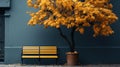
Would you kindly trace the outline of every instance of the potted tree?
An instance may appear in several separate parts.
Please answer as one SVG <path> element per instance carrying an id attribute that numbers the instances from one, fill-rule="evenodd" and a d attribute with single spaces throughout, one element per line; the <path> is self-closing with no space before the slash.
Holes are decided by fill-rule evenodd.
<path id="1" fill-rule="evenodd" d="M 110 25 L 111 24 L 115 22 L 118 18 L 117 17 L 112 11 L 112 4 L 108 2 L 110 1 L 108 0 L 83 0 L 85 1 L 77 0 L 27 0 L 27 5 L 36 9 L 40 9 L 36 12 L 26 12 L 30 14 L 31 18 L 28 23 L 30 25 L 34 25 L 39 24 L 44 25 L 45 28 L 49 27 L 47 26 L 53 27 L 59 30 L 60 34 L 68 44 L 70 49 L 70 52 L 67 52 L 67 65 L 77 65 L 78 63 L 78 52 L 75 51 L 75 46 L 74 33 L 75 31 L 79 31 L 82 35 L 84 32 L 84 28 L 87 27 L 92 27 L 94 32 L 93 36 L 95 37 L 99 35 L 108 36 L 114 33 Z M 71 39 L 70 41 L 61 29 L 61 26 L 63 26 L 67 28 L 67 29 L 71 29 Z"/>

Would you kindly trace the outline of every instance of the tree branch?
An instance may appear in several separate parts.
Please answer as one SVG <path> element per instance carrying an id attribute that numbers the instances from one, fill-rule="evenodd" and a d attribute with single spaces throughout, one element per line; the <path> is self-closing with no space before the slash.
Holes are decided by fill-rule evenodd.
<path id="1" fill-rule="evenodd" d="M 58 29 L 60 33 L 61 37 L 63 37 L 66 42 L 67 42 L 70 47 L 71 45 L 71 43 L 67 37 L 67 36 L 64 35 L 61 29 L 62 28 L 58 28 Z"/>
<path id="2" fill-rule="evenodd" d="M 74 52 L 75 46 L 74 34 L 75 28 L 72 28 L 71 33 L 70 37 L 71 35 L 71 40 L 68 39 L 66 35 L 64 35 L 61 29 L 62 28 L 58 28 L 58 29 L 60 33 L 61 37 L 65 38 L 64 39 L 68 44 L 70 48 L 70 51 L 73 52 Z"/>

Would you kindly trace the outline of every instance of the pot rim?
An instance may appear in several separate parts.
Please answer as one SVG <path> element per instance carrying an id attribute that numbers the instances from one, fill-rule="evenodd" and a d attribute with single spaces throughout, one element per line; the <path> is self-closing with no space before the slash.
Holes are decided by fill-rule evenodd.
<path id="1" fill-rule="evenodd" d="M 69 55 L 80 54 L 76 51 L 72 52 L 68 52 L 65 54 Z"/>

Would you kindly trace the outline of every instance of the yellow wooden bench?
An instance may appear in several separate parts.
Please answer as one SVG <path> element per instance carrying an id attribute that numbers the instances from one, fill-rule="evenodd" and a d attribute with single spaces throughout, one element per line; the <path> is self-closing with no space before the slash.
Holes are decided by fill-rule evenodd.
<path id="1" fill-rule="evenodd" d="M 57 63 L 58 56 L 57 53 L 57 47 L 55 46 L 23 46 L 22 51 L 22 59 L 21 57 L 22 61 L 23 64 L 23 59 L 56 59 L 56 65 Z"/>

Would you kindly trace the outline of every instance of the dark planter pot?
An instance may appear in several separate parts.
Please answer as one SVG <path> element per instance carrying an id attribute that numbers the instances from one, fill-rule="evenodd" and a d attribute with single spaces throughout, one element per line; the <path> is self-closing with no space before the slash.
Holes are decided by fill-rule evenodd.
<path id="1" fill-rule="evenodd" d="M 66 53 L 67 57 L 66 55 L 67 62 L 66 65 L 69 66 L 75 66 L 79 64 L 79 53 L 77 52 L 68 52 Z"/>

